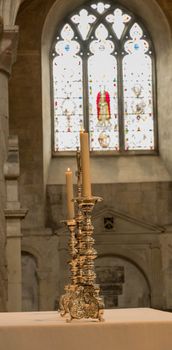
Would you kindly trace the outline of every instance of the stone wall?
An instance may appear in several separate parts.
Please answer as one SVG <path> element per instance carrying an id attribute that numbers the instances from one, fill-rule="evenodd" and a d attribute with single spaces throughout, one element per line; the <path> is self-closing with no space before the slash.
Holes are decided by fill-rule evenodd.
<path id="1" fill-rule="evenodd" d="M 96 263 L 98 275 L 104 274 L 104 282 L 109 279 L 102 287 L 105 294 L 105 299 L 109 294 L 109 298 L 106 302 L 106 307 L 129 307 L 150 306 L 166 309 L 171 309 L 171 302 L 167 290 L 171 289 L 171 281 L 167 275 L 167 271 L 164 277 L 162 272 L 169 269 L 168 259 L 163 256 L 165 250 L 164 245 L 168 246 L 168 242 L 171 230 L 172 186 L 171 182 L 159 182 L 155 183 L 136 183 L 114 184 L 93 184 L 92 189 L 92 194 L 103 197 L 103 202 L 97 204 L 93 214 L 93 222 L 95 229 L 96 248 L 99 256 Z M 69 272 L 67 265 L 69 258 L 67 246 L 67 232 L 62 234 L 63 228 L 61 222 L 66 216 L 66 194 L 64 185 L 49 185 L 47 188 L 47 225 L 52 228 L 54 234 L 59 236 L 58 253 L 59 257 L 60 277 L 59 291 L 57 295 L 62 294 L 64 286 L 68 281 Z M 124 281 L 120 283 L 115 284 L 113 269 L 119 267 L 124 269 Z M 117 295 L 110 296 L 111 290 L 108 290 L 108 284 L 112 290 L 117 288 Z M 133 291 L 131 285 L 136 285 Z"/>
<path id="2" fill-rule="evenodd" d="M 41 83 L 44 79 L 43 73 L 45 69 L 44 59 L 45 53 L 49 61 L 49 49 L 51 45 L 51 39 L 54 34 L 52 32 L 57 25 L 50 22 L 48 31 L 45 28 L 49 12 L 56 13 L 56 24 L 70 10 L 67 2 L 51 0 L 45 1 L 35 0 L 33 1 L 24 1 L 19 10 L 16 22 L 20 28 L 20 33 L 18 53 L 18 58 L 17 62 L 13 68 L 13 73 L 10 82 L 10 129 L 12 134 L 17 134 L 19 138 L 21 166 L 21 195 L 23 205 L 30 209 L 24 224 L 24 228 L 44 226 L 45 194 L 46 183 L 57 184 L 62 183 L 57 173 L 61 172 L 66 163 L 66 160 L 51 159 L 51 106 L 47 99 L 50 94 L 50 90 L 45 90 Z M 166 181 L 170 181 L 170 176 L 167 171 L 171 163 L 161 157 L 149 158 L 151 157 L 133 157 L 132 159 L 124 158 L 106 160 L 107 166 L 101 174 L 106 173 L 102 178 L 104 183 L 113 182 L 123 182 L 132 181 L 137 182 Z M 102 163 L 105 159 L 92 159 L 93 179 L 94 183 L 99 176 L 102 168 Z M 165 32 L 166 40 L 162 37 L 159 45 L 155 34 L 155 43 L 157 40 L 157 51 L 166 41 L 169 46 L 169 32 Z M 147 4 L 140 3 L 140 13 L 142 6 L 151 15 L 153 8 L 153 3 L 149 1 Z M 171 155 L 164 147 L 169 147 L 169 145 L 162 146 L 166 139 L 163 130 L 160 145 L 165 154 Z M 160 123 L 166 131 L 165 118 L 162 122 L 162 115 L 169 116 L 168 110 L 166 113 L 161 111 Z M 160 1 L 164 11 L 169 11 L 169 2 Z M 132 9 L 139 13 L 139 6 L 132 0 L 130 5 Z M 70 4 L 71 10 L 75 6 L 81 5 L 84 1 L 76 1 Z M 162 16 L 162 21 L 167 22 L 156 4 L 157 15 Z M 157 34 L 156 25 L 153 27 L 153 21 L 150 21 L 150 29 Z M 58 5 L 58 11 L 50 10 L 53 5 Z M 49 86 L 49 78 L 44 80 L 46 87 Z M 46 38 L 44 33 L 50 31 L 50 37 Z M 124 1 L 120 2 L 125 6 L 129 6 L 128 2 Z M 165 71 L 162 78 L 157 78 L 162 83 L 164 80 Z M 49 64 L 45 67 L 49 75 Z M 157 57 L 161 56 L 162 50 L 160 50 Z M 44 50 L 41 53 L 41 43 Z M 168 70 L 165 61 L 163 65 Z M 36 14 L 39 10 L 39 19 Z M 165 92 L 164 90 L 163 95 L 163 102 L 164 100 Z M 115 174 L 114 176 L 109 177 L 109 174 Z M 46 47 L 48 41 L 49 47 Z M 170 99 L 165 102 L 169 103 Z"/>
<path id="3" fill-rule="evenodd" d="M 23 311 L 29 311 L 38 309 L 41 310 L 53 310 L 57 309 L 58 301 L 63 288 L 64 282 L 63 270 L 66 271 L 66 266 L 60 265 L 59 256 L 60 245 L 59 242 L 59 235 L 55 233 L 52 234 L 50 229 L 33 230 L 23 230 L 22 249 L 22 269 L 23 275 L 22 282 L 22 290 L 23 298 L 22 302 L 23 306 Z M 67 241 L 65 250 L 67 250 Z M 24 274 L 27 270 L 27 276 Z M 60 287 L 61 283 L 63 287 Z"/>
<path id="4" fill-rule="evenodd" d="M 3 26 L 2 18 L 0 18 L 0 311 L 6 310 L 7 296 L 7 279 L 6 258 L 5 254 L 6 240 L 6 225 L 4 213 L 4 210 L 6 206 L 6 189 L 4 173 L 4 164 L 7 158 L 8 150 L 9 123 L 9 111 L 8 88 L 8 81 L 11 71 L 12 65 L 14 62 L 16 57 L 17 35 L 18 32 L 17 27 L 7 27 Z"/>
<path id="5" fill-rule="evenodd" d="M 103 202 L 99 203 L 95 208 L 95 212 L 107 207 L 111 207 L 113 209 L 152 224 L 165 226 L 171 224 L 172 198 L 172 182 L 158 182 L 156 183 L 149 182 L 145 183 L 105 184 L 92 184 L 92 192 L 95 196 L 99 196 L 103 198 Z M 66 217 L 66 196 L 65 185 L 49 185 L 47 188 L 47 225 L 55 230 L 63 226 L 59 222 Z"/>
<path id="6" fill-rule="evenodd" d="M 5 112 L 4 110 L 2 102 L 0 105 L 1 112 L 0 115 L 0 135 L 1 133 L 0 142 L 0 150 L 1 148 L 0 157 L 0 311 L 4 311 L 6 309 L 7 291 L 7 273 L 6 269 L 5 248 L 5 237 L 6 227 L 4 214 L 4 210 L 6 201 L 6 197 L 5 182 L 3 170 L 4 162 L 6 158 L 7 154 L 7 119 L 8 121 L 7 112 L 7 106 L 5 106 Z M 3 88 L 0 89 L 1 91 L 1 100 L 6 99 L 6 91 L 7 85 L 5 77 L 4 78 L 2 74 L 0 78 L 0 83 Z M 5 89 L 4 87 L 5 84 Z"/>
<path id="7" fill-rule="evenodd" d="M 171 43 L 172 9 L 169 0 L 148 1 L 122 0 L 124 6 L 129 7 L 142 18 L 150 31 L 154 41 L 157 58 L 158 80 L 158 105 L 159 141 L 160 153 L 153 157 L 127 157 L 95 158 L 91 159 L 93 190 L 94 195 L 102 196 L 104 200 L 95 210 L 95 214 L 100 220 L 96 227 L 97 247 L 101 254 L 114 255 L 109 263 L 113 265 L 119 254 L 126 271 L 130 271 L 133 277 L 133 269 L 137 268 L 138 276 L 142 275 L 145 285 L 150 291 L 154 306 L 166 309 L 172 309 L 170 301 L 172 287 L 170 261 L 171 228 L 172 193 L 171 176 L 172 172 L 171 145 L 172 140 L 171 107 L 170 93 L 171 89 Z M 21 5 L 16 22 L 20 28 L 18 59 L 13 69 L 10 85 L 10 132 L 19 136 L 21 173 L 20 182 L 20 195 L 22 206 L 30 209 L 22 227 L 23 236 L 22 243 L 22 250 L 36 261 L 35 266 L 38 282 L 38 288 L 39 310 L 53 309 L 68 279 L 67 261 L 69 257 L 67 251 L 67 236 L 59 221 L 66 217 L 66 202 L 64 180 L 63 174 L 68 164 L 75 167 L 75 158 L 51 158 L 51 116 L 49 66 L 49 51 L 56 26 L 68 12 L 81 5 L 84 1 L 27 0 Z M 125 222 L 125 234 L 121 236 L 122 232 L 122 225 L 118 233 L 112 230 L 109 236 L 104 228 L 104 215 L 115 217 L 122 215 Z M 164 236 L 159 226 L 164 226 L 167 231 Z M 128 233 L 130 221 L 135 222 L 134 226 Z M 143 230 L 143 222 L 148 223 L 147 231 Z M 121 302 L 122 306 L 127 297 L 123 295 Z M 129 259 L 131 266 L 126 265 L 126 259 Z M 159 288 L 163 284 L 164 294 Z M 142 272 L 146 261 L 146 269 Z M 103 266 L 103 259 L 99 265 Z"/>

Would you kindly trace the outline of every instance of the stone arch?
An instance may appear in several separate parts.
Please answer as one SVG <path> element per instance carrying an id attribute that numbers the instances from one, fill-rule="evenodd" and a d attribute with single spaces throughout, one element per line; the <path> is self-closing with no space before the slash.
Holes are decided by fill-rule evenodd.
<path id="1" fill-rule="evenodd" d="M 109 245 L 108 248 L 104 253 L 100 246 L 99 245 L 98 250 L 99 252 L 98 257 L 105 257 L 110 256 L 108 257 L 113 257 L 115 256 L 126 260 L 135 265 L 140 271 L 144 277 L 150 289 L 152 289 L 152 283 L 151 278 L 148 271 L 147 264 L 145 263 L 146 255 L 144 258 L 140 256 L 137 252 L 133 252 L 132 249 L 128 249 L 128 247 L 127 246 L 123 247 L 121 246 L 125 244 L 121 242 L 121 245 L 114 246 L 116 245 L 112 243 L 111 248 Z"/>
<path id="2" fill-rule="evenodd" d="M 36 262 L 37 268 L 37 269 L 41 269 L 40 268 L 42 264 L 42 258 L 40 253 L 35 247 L 28 244 L 22 243 L 22 252 L 25 252 L 33 256 Z"/>
<path id="3" fill-rule="evenodd" d="M 124 253 L 120 252 L 115 252 L 112 254 L 102 254 L 97 258 L 110 256 L 112 257 L 116 257 L 127 261 L 135 266 L 140 272 L 143 276 L 146 281 L 147 284 L 149 289 L 151 290 L 151 284 L 150 279 L 148 275 L 146 270 L 144 268 L 140 261 L 139 262 L 135 255 L 134 254 L 131 258 L 131 254 Z"/>
<path id="4" fill-rule="evenodd" d="M 39 310 L 39 282 L 37 272 L 37 260 L 35 256 L 29 252 L 25 250 L 22 250 L 21 254 L 22 270 L 22 311 L 34 311 Z"/>
<path id="5" fill-rule="evenodd" d="M 151 287 L 147 276 L 143 270 L 141 266 L 136 263 L 134 259 L 129 258 L 125 255 L 119 254 L 110 254 L 100 255 L 97 259 L 95 264 L 97 276 L 97 280 L 100 285 L 101 289 L 101 293 L 103 294 L 106 308 L 137 307 L 147 307 L 151 306 Z M 133 284 L 135 284 L 135 288 L 133 290 Z"/>
<path id="6" fill-rule="evenodd" d="M 138 2 L 134 0 L 130 0 L 129 9 L 138 16 L 148 29 L 154 43 L 157 61 L 157 78 L 158 100 L 157 107 L 158 111 L 159 137 L 159 147 L 162 158 L 166 160 L 167 166 L 172 172 L 172 157 L 165 144 L 172 142 L 172 125 L 168 129 L 168 137 L 164 137 L 164 135 L 167 131 L 166 125 L 169 124 L 172 107 L 172 102 L 170 98 L 168 98 L 170 91 L 169 87 L 172 76 L 170 65 L 171 59 L 172 57 L 171 32 L 169 24 L 163 12 L 158 4 L 155 0 L 142 0 Z M 84 1 L 75 0 L 69 4 L 68 1 L 56 0 L 49 12 L 44 23 L 42 34 L 42 98 L 43 136 L 43 158 L 44 182 L 45 186 L 48 180 L 50 183 L 54 183 L 57 179 L 50 175 L 53 168 L 57 174 L 56 168 L 65 169 L 67 160 L 63 159 L 58 160 L 58 166 L 56 161 L 51 159 L 51 122 L 50 79 L 49 56 L 51 45 L 57 26 L 67 14 L 75 8 L 85 3 Z M 119 167 L 116 172 L 117 182 L 119 182 L 118 174 L 120 173 L 121 162 L 126 163 L 125 165 L 129 170 L 132 165 L 132 161 L 128 159 L 118 160 L 114 160 L 115 166 Z M 101 177 L 97 178 L 96 173 L 101 171 L 102 160 L 95 162 L 93 158 L 93 176 L 94 174 L 94 167 L 96 167 L 95 182 L 100 181 Z M 139 177 L 144 176 L 139 160 L 135 159 L 134 167 L 136 172 L 138 167 Z M 121 0 L 120 3 L 128 9 L 128 0 Z M 109 182 L 110 172 L 106 172 L 104 182 Z M 63 174 L 59 173 L 59 178 L 58 183 L 63 183 Z M 70 160 L 70 166 L 75 167 L 75 160 Z M 106 158 L 107 167 L 111 165 L 111 160 Z M 145 156 L 142 161 L 148 160 Z M 166 84 L 164 84 L 164 76 L 165 78 Z M 167 95 L 167 99 L 163 98 Z M 132 175 L 133 177 L 133 171 L 131 171 Z M 155 161 L 158 161 L 156 157 Z"/>

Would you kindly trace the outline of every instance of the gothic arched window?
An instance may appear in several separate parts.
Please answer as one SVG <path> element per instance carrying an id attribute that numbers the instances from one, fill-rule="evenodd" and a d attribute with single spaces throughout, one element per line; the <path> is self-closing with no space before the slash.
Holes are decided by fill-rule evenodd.
<path id="1" fill-rule="evenodd" d="M 54 152 L 74 151 L 79 145 L 79 133 L 82 128 L 88 130 L 90 137 L 90 151 L 125 153 L 146 153 L 156 150 L 155 125 L 155 87 L 154 56 L 152 43 L 146 30 L 137 18 L 127 10 L 113 3 L 92 2 L 75 11 L 69 16 L 57 31 L 51 54 L 52 58 L 53 113 L 54 117 Z"/>

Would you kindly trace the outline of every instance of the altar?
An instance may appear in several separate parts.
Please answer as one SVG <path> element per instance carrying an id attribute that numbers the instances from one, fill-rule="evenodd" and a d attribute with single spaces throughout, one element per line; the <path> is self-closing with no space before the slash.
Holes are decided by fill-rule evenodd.
<path id="1" fill-rule="evenodd" d="M 105 310 L 104 316 L 106 321 L 100 322 L 96 320 L 74 320 L 68 324 L 56 311 L 12 313 L 0 313 L 0 350 L 172 350 L 172 313 L 146 308 L 138 308 L 136 309 L 125 309 Z"/>

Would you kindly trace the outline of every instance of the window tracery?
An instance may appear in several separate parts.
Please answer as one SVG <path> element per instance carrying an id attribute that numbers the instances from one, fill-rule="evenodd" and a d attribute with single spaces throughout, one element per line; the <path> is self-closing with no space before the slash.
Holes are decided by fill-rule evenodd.
<path id="1" fill-rule="evenodd" d="M 54 128 L 54 152 L 75 151 L 79 144 L 79 133 L 82 128 L 88 130 L 90 137 L 90 150 L 102 152 L 127 153 L 144 151 L 149 152 L 156 149 L 155 126 L 155 88 L 153 84 L 155 80 L 153 45 L 145 29 L 133 14 L 115 4 L 103 2 L 93 2 L 84 6 L 70 15 L 59 29 L 52 50 L 52 73 Z"/>

